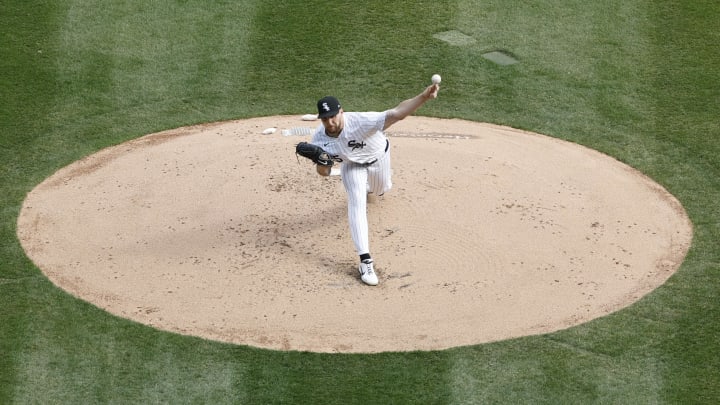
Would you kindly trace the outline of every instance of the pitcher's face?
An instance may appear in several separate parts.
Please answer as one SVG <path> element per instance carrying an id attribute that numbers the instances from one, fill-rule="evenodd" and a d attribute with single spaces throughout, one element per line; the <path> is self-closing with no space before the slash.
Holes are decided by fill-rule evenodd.
<path id="1" fill-rule="evenodd" d="M 337 137 L 343 129 L 344 123 L 343 111 L 341 108 L 337 115 L 330 117 L 321 118 L 323 125 L 324 125 L 326 134 L 333 137 Z"/>

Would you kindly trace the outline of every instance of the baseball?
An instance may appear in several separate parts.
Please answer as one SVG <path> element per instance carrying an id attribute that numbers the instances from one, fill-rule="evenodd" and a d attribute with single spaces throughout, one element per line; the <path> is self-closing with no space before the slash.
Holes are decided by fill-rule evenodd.
<path id="1" fill-rule="evenodd" d="M 434 74 L 431 79 L 433 84 L 439 84 L 441 81 L 441 76 L 438 74 Z"/>

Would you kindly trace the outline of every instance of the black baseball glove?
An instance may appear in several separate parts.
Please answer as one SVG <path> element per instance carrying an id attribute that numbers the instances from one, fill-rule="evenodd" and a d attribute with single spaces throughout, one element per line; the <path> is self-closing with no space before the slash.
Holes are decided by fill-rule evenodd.
<path id="1" fill-rule="evenodd" d="M 314 163 L 323 166 L 332 167 L 334 163 L 334 159 L 323 149 L 319 146 L 305 142 L 301 142 L 296 145 L 296 154 L 304 157 L 311 160 Z"/>

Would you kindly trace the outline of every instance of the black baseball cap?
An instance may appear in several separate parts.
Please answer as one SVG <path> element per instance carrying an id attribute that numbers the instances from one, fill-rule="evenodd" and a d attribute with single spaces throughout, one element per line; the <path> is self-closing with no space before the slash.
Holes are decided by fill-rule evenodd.
<path id="1" fill-rule="evenodd" d="M 320 99 L 317 103 L 318 113 L 318 117 L 321 118 L 331 117 L 339 113 L 341 106 L 339 102 L 335 97 L 331 96 L 327 96 Z"/>

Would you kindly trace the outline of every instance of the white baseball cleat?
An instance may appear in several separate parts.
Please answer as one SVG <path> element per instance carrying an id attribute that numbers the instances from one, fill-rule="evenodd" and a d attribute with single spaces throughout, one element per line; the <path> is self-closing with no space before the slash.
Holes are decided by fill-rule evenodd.
<path id="1" fill-rule="evenodd" d="M 360 263 L 359 267 L 359 271 L 361 276 L 361 280 L 365 283 L 373 286 L 378 284 L 378 279 L 373 266 L 373 262 L 370 258 L 369 260 L 364 260 Z"/>

